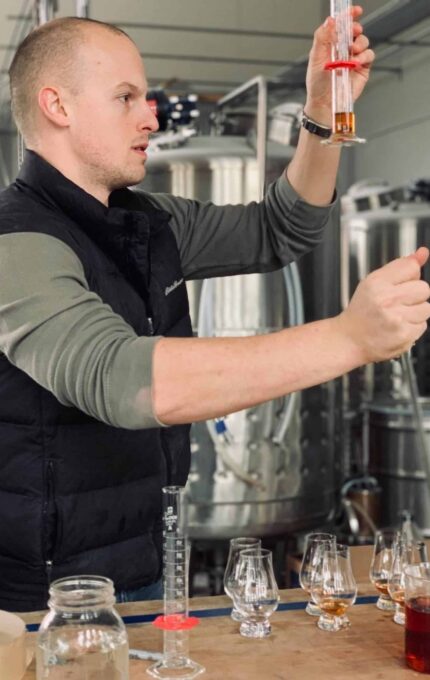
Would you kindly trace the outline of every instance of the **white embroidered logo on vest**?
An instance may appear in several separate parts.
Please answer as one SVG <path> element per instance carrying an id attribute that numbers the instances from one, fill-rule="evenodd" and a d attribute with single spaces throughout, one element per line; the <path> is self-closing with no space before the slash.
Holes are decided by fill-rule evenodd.
<path id="1" fill-rule="evenodd" d="M 175 280 L 171 286 L 167 286 L 165 289 L 165 296 L 167 296 L 172 292 L 184 282 L 184 279 L 182 278 L 178 280 Z"/>

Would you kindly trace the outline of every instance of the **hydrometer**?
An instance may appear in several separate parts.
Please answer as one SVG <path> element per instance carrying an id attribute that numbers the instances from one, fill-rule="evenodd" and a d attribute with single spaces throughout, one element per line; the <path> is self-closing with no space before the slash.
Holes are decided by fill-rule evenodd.
<path id="1" fill-rule="evenodd" d="M 324 67 L 332 72 L 332 134 L 328 139 L 324 139 L 321 143 L 334 146 L 350 146 L 354 144 L 364 143 L 366 140 L 357 136 L 351 80 L 351 71 L 359 66 L 359 62 L 352 59 L 350 53 L 353 40 L 353 29 L 352 6 L 351 0 L 331 0 L 330 7 L 330 14 L 334 18 L 337 37 L 336 42 L 332 46 L 331 61 Z"/>

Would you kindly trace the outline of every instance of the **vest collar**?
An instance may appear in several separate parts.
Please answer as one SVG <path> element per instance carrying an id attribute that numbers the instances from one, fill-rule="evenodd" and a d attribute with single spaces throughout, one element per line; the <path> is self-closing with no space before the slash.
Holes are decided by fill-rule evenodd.
<path id="1" fill-rule="evenodd" d="M 125 188 L 112 192 L 109 198 L 109 208 L 66 177 L 53 166 L 33 151 L 27 150 L 16 181 L 17 186 L 25 185 L 51 206 L 60 210 L 80 226 L 97 242 L 103 241 L 106 246 L 112 239 L 118 246 L 118 238 L 132 235 L 147 241 L 150 234 L 163 227 L 170 217 L 167 212 L 157 209 L 142 195 Z"/>
<path id="2" fill-rule="evenodd" d="M 125 189 L 115 191 L 110 195 L 108 208 L 103 204 L 64 176 L 58 170 L 32 151 L 27 151 L 15 185 L 25 191 L 29 190 L 55 210 L 59 210 L 77 225 L 105 252 L 112 258 L 124 275 L 140 294 L 145 301 L 149 315 L 152 316 L 149 292 L 151 236 L 167 225 L 170 218 L 169 213 L 155 208 L 144 195 Z"/>

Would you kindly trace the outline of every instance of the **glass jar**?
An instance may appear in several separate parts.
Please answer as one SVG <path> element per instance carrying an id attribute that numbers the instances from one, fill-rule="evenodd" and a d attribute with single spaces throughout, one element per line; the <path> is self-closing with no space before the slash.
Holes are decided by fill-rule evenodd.
<path id="1" fill-rule="evenodd" d="M 125 680 L 129 679 L 128 641 L 124 623 L 113 607 L 115 602 L 113 582 L 107 578 L 96 576 L 77 576 L 60 579 L 51 583 L 49 606 L 50 610 L 41 623 L 38 635 L 36 655 L 37 680 Z"/>

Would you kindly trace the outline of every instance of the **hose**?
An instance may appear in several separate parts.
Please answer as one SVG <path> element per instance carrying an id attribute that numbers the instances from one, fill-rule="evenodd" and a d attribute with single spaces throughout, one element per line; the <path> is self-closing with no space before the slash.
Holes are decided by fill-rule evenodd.
<path id="1" fill-rule="evenodd" d="M 410 352 L 404 352 L 401 357 L 401 362 L 403 373 L 407 383 L 410 394 L 411 406 L 416 428 L 418 448 L 421 454 L 422 461 L 426 476 L 427 485 L 430 493 L 430 454 L 429 445 L 424 426 L 424 419 L 422 409 L 419 400 L 419 395 L 415 372 L 412 363 Z"/>
<path id="2" fill-rule="evenodd" d="M 208 431 L 214 445 L 215 451 L 227 469 L 231 470 L 236 477 L 247 484 L 264 490 L 264 486 L 259 478 L 243 469 L 228 453 L 228 449 L 234 442 L 224 418 L 205 421 Z M 301 325 L 304 321 L 304 308 L 301 284 L 298 269 L 294 262 L 282 269 L 287 299 L 288 315 L 290 326 Z M 197 330 L 199 337 L 212 337 L 214 333 L 214 327 L 215 279 L 204 279 L 199 302 Z M 280 416 L 280 423 L 271 440 L 276 444 L 281 444 L 291 423 L 297 398 L 297 393 L 291 393 L 285 397 L 284 406 Z"/>

